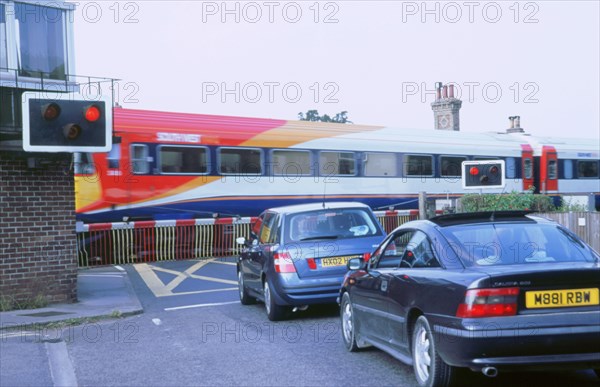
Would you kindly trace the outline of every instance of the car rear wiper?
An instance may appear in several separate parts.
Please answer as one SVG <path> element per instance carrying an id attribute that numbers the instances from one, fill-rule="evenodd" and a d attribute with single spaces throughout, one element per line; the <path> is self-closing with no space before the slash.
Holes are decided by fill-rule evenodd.
<path id="1" fill-rule="evenodd" d="M 319 239 L 336 239 L 340 237 L 337 235 L 317 235 L 319 236 L 314 236 L 303 238 L 300 239 L 300 241 L 314 240 Z"/>

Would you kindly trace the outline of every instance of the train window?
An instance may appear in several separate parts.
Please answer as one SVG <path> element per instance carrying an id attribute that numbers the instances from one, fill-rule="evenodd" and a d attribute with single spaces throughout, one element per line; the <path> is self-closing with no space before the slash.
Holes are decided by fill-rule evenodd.
<path id="1" fill-rule="evenodd" d="M 242 148 L 219 148 L 218 153 L 219 173 L 224 174 L 262 174 L 263 166 L 262 157 L 262 153 L 260 149 Z"/>
<path id="2" fill-rule="evenodd" d="M 148 146 L 143 144 L 133 144 L 130 151 L 131 157 L 131 167 L 134 174 L 147 174 L 149 171 L 149 167 Z"/>
<path id="3" fill-rule="evenodd" d="M 364 154 L 364 176 L 397 176 L 397 163 L 396 154 L 390 153 L 372 153 L 368 152 Z"/>
<path id="4" fill-rule="evenodd" d="M 121 151 L 120 144 L 118 143 L 113 143 L 113 145 L 110 151 L 108 152 L 107 157 L 108 168 L 111 169 L 118 169 L 120 165 L 119 166 L 121 155 Z"/>
<path id="5" fill-rule="evenodd" d="M 558 173 L 557 165 L 557 161 L 555 160 L 548 160 L 548 179 L 557 179 L 558 176 L 557 171 Z"/>
<path id="6" fill-rule="evenodd" d="M 525 179 L 532 179 L 533 177 L 533 163 L 532 165 L 533 160 L 530 158 L 525 158 L 523 161 L 523 175 Z"/>
<path id="7" fill-rule="evenodd" d="M 516 177 L 516 161 L 514 157 L 507 157 L 505 160 L 506 165 L 505 170 L 506 178 L 512 179 Z"/>
<path id="8" fill-rule="evenodd" d="M 564 160 L 563 164 L 564 176 L 565 179 L 572 179 L 573 177 L 573 161 L 571 160 Z"/>
<path id="9" fill-rule="evenodd" d="M 273 175 L 284 175 L 287 177 L 294 177 L 302 175 L 311 175 L 311 160 L 309 151 L 291 150 L 274 150 L 272 154 L 273 171 Z"/>
<path id="10" fill-rule="evenodd" d="M 343 175 L 356 175 L 356 169 L 355 154 L 351 152 L 341 152 L 321 151 L 319 157 L 319 163 L 320 173 L 322 176 Z"/>
<path id="11" fill-rule="evenodd" d="M 462 162 L 467 160 L 467 157 L 461 156 L 440 156 L 440 173 L 442 177 L 454 177 L 461 176 L 461 168 Z"/>
<path id="12" fill-rule="evenodd" d="M 92 153 L 80 153 L 78 152 L 74 154 L 74 173 L 81 175 L 90 175 L 95 173 L 95 167 Z"/>
<path id="13" fill-rule="evenodd" d="M 577 163 L 577 178 L 598 178 L 599 176 L 598 161 L 594 160 L 578 160 Z"/>
<path id="14" fill-rule="evenodd" d="M 405 176 L 433 176 L 433 156 L 425 155 L 403 155 L 403 172 Z"/>
<path id="15" fill-rule="evenodd" d="M 178 146 L 159 146 L 159 167 L 161 173 L 194 174 L 204 174 L 208 173 L 208 150 L 204 147 Z"/>

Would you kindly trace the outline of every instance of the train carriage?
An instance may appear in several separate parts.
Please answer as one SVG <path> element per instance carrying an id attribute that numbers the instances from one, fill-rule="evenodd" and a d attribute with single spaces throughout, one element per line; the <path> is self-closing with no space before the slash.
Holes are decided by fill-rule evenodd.
<path id="1" fill-rule="evenodd" d="M 424 191 L 434 198 L 456 197 L 468 192 L 463 190 L 460 177 L 462 160 L 504 159 L 506 188 L 486 191 L 495 193 L 527 190 L 531 187 L 548 194 L 585 195 L 594 193 L 597 207 L 600 203 L 598 173 L 600 149 L 595 141 L 544 138 L 518 133 L 478 133 L 430 130 L 400 129 L 388 127 L 174 113 L 114 108 L 114 144 L 110 153 L 76 154 L 76 202 L 78 219 L 87 223 L 130 220 L 198 218 L 216 216 L 254 216 L 269 207 L 326 200 L 357 200 L 377 209 L 402 209 L 417 208 L 418 193 Z"/>

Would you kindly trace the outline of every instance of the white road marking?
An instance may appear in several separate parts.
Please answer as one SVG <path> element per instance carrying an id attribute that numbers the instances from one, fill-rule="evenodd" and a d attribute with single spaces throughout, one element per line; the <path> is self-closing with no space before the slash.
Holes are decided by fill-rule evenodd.
<path id="1" fill-rule="evenodd" d="M 114 266 L 117 270 L 122 271 L 123 271 L 124 273 L 125 269 L 119 265 L 114 265 Z"/>
<path id="2" fill-rule="evenodd" d="M 167 308 L 163 309 L 166 311 L 170 311 L 195 308 L 203 307 L 218 306 L 234 304 L 238 304 L 241 302 L 239 301 L 233 301 L 231 302 L 212 303 L 202 304 L 191 305 L 176 307 Z"/>
<path id="3" fill-rule="evenodd" d="M 153 318 L 152 321 L 154 324 L 158 326 L 162 324 L 162 321 L 158 318 Z"/>

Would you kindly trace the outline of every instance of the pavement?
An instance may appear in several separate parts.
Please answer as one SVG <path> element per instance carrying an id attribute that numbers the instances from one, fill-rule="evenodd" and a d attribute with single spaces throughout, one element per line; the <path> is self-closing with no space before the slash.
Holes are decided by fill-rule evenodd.
<path id="1" fill-rule="evenodd" d="M 119 317 L 143 313 L 143 308 L 133 288 L 127 273 L 124 269 L 118 266 L 104 267 L 78 270 L 77 297 L 77 302 L 68 304 L 52 304 L 42 308 L 26 310 L 19 310 L 0 312 L 0 330 L 8 329 L 33 324 L 44 324 L 68 321 L 73 319 L 90 318 L 102 318 Z"/>

